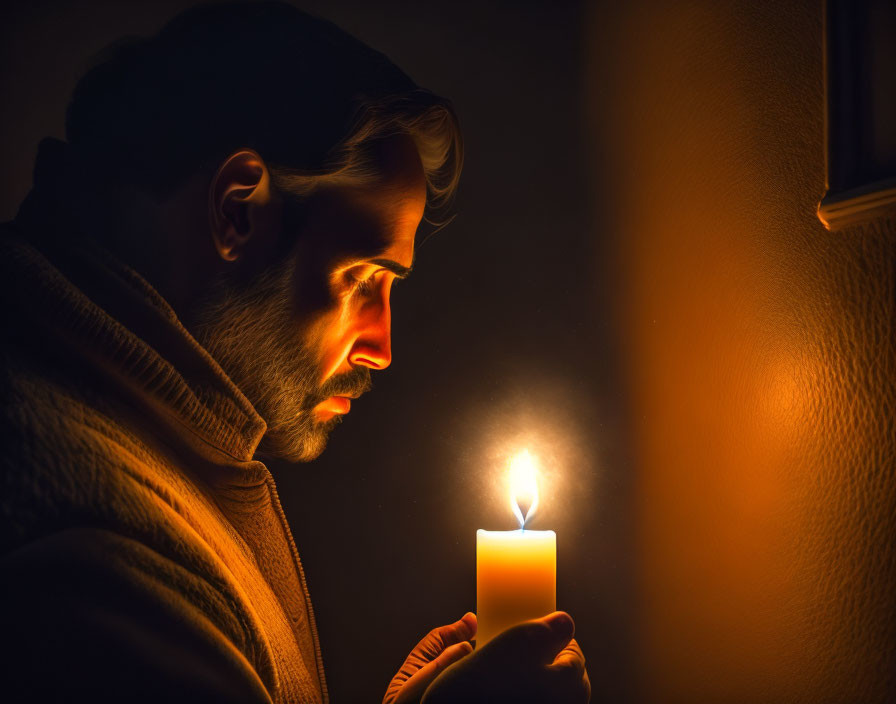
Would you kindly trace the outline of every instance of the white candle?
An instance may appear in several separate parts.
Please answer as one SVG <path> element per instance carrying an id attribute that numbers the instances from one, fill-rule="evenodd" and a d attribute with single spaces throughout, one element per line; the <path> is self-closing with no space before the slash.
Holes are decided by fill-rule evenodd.
<path id="1" fill-rule="evenodd" d="M 521 526 L 518 531 L 477 531 L 477 609 L 478 627 L 476 641 L 478 648 L 506 629 L 524 621 L 541 617 L 556 610 L 556 535 L 554 531 L 539 531 L 525 530 L 525 525 L 534 513 L 538 503 L 538 494 L 534 463 L 527 451 L 514 458 L 511 464 L 511 507 Z M 521 502 L 529 505 L 525 515 L 520 507 Z"/>

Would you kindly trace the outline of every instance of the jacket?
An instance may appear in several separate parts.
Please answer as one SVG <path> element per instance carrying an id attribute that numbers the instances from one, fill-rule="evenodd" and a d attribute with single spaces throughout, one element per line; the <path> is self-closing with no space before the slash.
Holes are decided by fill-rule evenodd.
<path id="1" fill-rule="evenodd" d="M 301 563 L 268 469 L 252 456 L 267 426 L 247 399 L 179 322 L 173 310 L 146 281 L 99 246 L 83 238 L 50 237 L 35 244 L 21 227 L 10 223 L 0 237 L 0 283 L 6 315 L 2 343 L 2 457 L 0 529 L 0 586 L 7 689 L 28 702 L 88 696 L 90 701 L 326 702 L 327 694 L 316 627 Z"/>

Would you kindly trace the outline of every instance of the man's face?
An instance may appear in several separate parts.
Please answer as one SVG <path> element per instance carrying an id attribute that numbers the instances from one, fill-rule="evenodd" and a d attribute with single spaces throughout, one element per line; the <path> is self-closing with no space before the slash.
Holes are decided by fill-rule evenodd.
<path id="1" fill-rule="evenodd" d="M 397 136 L 381 144 L 383 176 L 367 186 L 323 186 L 302 206 L 300 232 L 290 255 L 247 283 L 238 283 L 230 277 L 217 283 L 198 313 L 197 336 L 267 422 L 268 428 L 259 452 L 300 462 L 312 459 L 323 451 L 328 433 L 350 409 L 352 399 L 370 389 L 370 369 L 385 369 L 391 362 L 391 327 L 390 292 L 395 279 L 407 276 L 413 263 L 415 232 L 422 218 L 426 194 L 423 170 L 411 139 Z"/>

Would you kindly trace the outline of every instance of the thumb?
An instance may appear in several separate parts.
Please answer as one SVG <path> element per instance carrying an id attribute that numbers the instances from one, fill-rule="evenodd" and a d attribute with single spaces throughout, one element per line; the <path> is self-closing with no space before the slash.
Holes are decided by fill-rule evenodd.
<path id="1" fill-rule="evenodd" d="M 570 641 L 574 634 L 574 623 L 570 615 L 564 612 L 558 611 L 541 618 L 525 622 L 510 628 L 497 636 L 483 647 L 483 656 L 488 652 L 491 657 L 497 657 L 503 661 L 511 663 L 522 663 L 549 664 Z"/>

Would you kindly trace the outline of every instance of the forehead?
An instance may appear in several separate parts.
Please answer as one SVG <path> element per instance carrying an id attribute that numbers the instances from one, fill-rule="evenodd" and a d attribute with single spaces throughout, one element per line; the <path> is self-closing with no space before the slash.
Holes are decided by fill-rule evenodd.
<path id="1" fill-rule="evenodd" d="M 378 177 L 362 185 L 329 185 L 321 187 L 309 207 L 308 229 L 321 238 L 317 244 L 330 252 L 328 258 L 341 259 L 389 256 L 403 266 L 410 267 L 413 259 L 414 238 L 425 208 L 426 190 L 423 168 L 413 141 L 407 136 L 397 136 L 379 142 L 374 147 L 374 157 L 379 169 Z"/>

